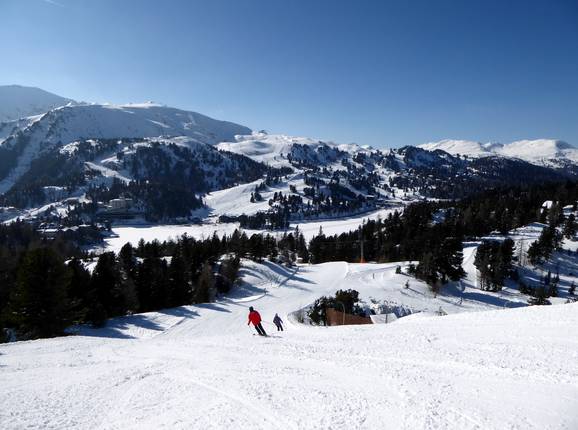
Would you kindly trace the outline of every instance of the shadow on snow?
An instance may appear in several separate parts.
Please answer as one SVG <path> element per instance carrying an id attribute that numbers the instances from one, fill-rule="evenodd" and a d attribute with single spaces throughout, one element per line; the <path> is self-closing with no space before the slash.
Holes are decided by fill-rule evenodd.
<path id="1" fill-rule="evenodd" d="M 122 339 L 134 339 L 138 337 L 130 335 L 130 331 L 149 330 L 161 333 L 169 328 L 158 323 L 157 318 L 152 317 L 153 313 L 145 313 L 113 318 L 107 321 L 104 327 L 98 328 L 94 328 L 87 326 L 82 326 L 69 329 L 71 334 L 90 337 L 96 337 Z M 191 318 L 200 315 L 188 307 L 178 307 L 156 311 L 153 314 L 158 314 L 183 318 Z"/>

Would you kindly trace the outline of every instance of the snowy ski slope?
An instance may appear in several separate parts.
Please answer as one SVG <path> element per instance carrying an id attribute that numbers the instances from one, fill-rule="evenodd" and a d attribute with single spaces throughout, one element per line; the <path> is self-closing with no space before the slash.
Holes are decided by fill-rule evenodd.
<path id="1" fill-rule="evenodd" d="M 329 146 L 351 154 L 370 149 L 369 147 L 362 147 L 354 143 L 346 144 L 339 144 L 332 142 L 326 142 L 307 137 L 301 137 L 278 134 L 269 134 L 265 132 L 254 132 L 251 134 L 235 136 L 235 141 L 229 142 L 222 142 L 217 145 L 219 149 L 237 153 L 247 156 L 257 161 L 265 163 L 275 167 L 284 166 L 292 167 L 287 157 L 294 145 L 304 145 L 315 149 L 321 146 Z"/>
<path id="2" fill-rule="evenodd" d="M 391 297 L 404 281 L 404 275 L 395 275 L 395 265 L 330 263 L 291 270 L 271 264 L 244 263 L 243 284 L 229 297 L 212 304 L 185 307 L 115 319 L 104 330 L 82 329 L 78 336 L 0 345 L 0 421 L 2 428 L 83 429 L 222 429 L 226 428 L 289 429 L 572 429 L 578 427 L 578 304 L 463 313 L 441 317 L 419 314 L 385 325 L 328 328 L 301 326 L 287 315 L 323 294 L 331 293 L 340 288 L 356 288 L 365 297 Z M 253 305 L 263 314 L 270 338 L 258 338 L 246 324 L 247 307 Z M 406 292 L 405 303 L 439 305 L 431 299 L 424 300 L 425 286 L 416 283 Z M 465 305 L 477 310 L 496 308 L 494 304 L 466 299 L 460 304 L 446 301 L 445 306 L 450 313 Z M 286 330 L 278 335 L 270 322 L 277 311 L 286 322 Z"/>

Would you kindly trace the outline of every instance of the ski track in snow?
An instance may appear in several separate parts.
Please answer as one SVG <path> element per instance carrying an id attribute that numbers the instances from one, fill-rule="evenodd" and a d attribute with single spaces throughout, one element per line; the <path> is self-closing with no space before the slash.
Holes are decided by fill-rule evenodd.
<path id="1" fill-rule="evenodd" d="M 325 328 L 302 326 L 291 321 L 289 314 L 323 295 L 345 287 L 358 289 L 363 297 L 388 297 L 403 284 L 405 277 L 394 273 L 396 264 L 365 264 L 329 263 L 289 270 L 273 264 L 245 262 L 242 274 L 245 282 L 228 297 L 211 304 L 184 307 L 111 320 L 105 329 L 81 329 L 81 335 L 0 345 L 0 421 L 2 428 L 83 429 L 201 428 L 306 429 L 573 429 L 578 427 L 578 304 L 465 313 L 441 317 L 406 318 L 392 324 Z M 260 311 L 271 336 L 274 326 L 269 322 L 277 311 L 286 323 L 286 331 L 267 338 L 256 337 L 246 323 L 249 303 Z M 405 298 L 423 303 L 427 292 L 414 284 Z M 483 304 L 463 303 L 481 310 Z"/>

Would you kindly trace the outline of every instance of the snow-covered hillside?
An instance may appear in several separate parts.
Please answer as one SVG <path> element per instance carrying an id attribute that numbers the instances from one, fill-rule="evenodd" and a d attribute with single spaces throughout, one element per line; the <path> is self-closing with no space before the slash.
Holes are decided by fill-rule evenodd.
<path id="1" fill-rule="evenodd" d="M 505 144 L 497 143 L 482 143 L 474 141 L 458 140 L 444 140 L 420 145 L 420 147 L 429 151 L 441 150 L 454 155 L 459 154 L 463 156 L 474 157 L 502 156 L 516 158 L 526 161 L 533 164 L 554 167 L 568 167 L 568 165 L 576 166 L 578 163 L 578 148 L 564 141 L 552 139 L 539 139 L 535 140 L 520 140 Z"/>
<path id="2" fill-rule="evenodd" d="M 141 138 L 157 136 L 183 136 L 200 143 L 210 144 L 233 139 L 235 135 L 251 133 L 251 129 L 229 122 L 216 120 L 194 112 L 190 112 L 151 103 L 124 105 L 101 105 L 93 104 L 71 105 L 52 110 L 32 121 L 8 123 L 3 126 L 11 129 L 10 134 L 4 138 L 1 148 L 6 152 L 5 158 L 14 158 L 13 165 L 4 166 L 6 172 L 0 172 L 0 194 L 7 192 L 30 169 L 32 162 L 51 150 L 58 149 L 76 141 L 90 139 L 102 139 Z"/>
<path id="3" fill-rule="evenodd" d="M 578 173 L 578 151 L 560 142 L 515 142 L 509 145 L 486 144 L 464 141 L 443 141 L 420 148 L 409 146 L 388 150 L 322 141 L 316 139 L 254 132 L 240 125 L 153 103 L 119 105 L 75 103 L 53 109 L 40 115 L 0 124 L 0 219 L 5 222 L 23 217 L 33 221 L 60 223 L 70 213 L 76 213 L 78 222 L 96 222 L 96 205 L 102 207 L 119 198 L 132 200 L 148 221 L 179 222 L 196 218 L 223 218 L 221 222 L 240 222 L 246 229 L 286 228 L 287 224 L 326 218 L 351 217 L 423 198 L 458 199 L 489 188 L 564 180 Z M 476 155 L 468 160 L 451 154 Z M 508 156 L 483 157 L 502 152 Z M 93 203 L 92 208 L 80 205 L 89 201 Z M 86 192 L 96 189 L 90 197 Z"/>
<path id="4" fill-rule="evenodd" d="M 0 123 L 14 120 L 44 113 L 57 107 L 66 105 L 73 101 L 69 99 L 53 94 L 38 88 L 15 85 L 0 86 Z"/>
<path id="5" fill-rule="evenodd" d="M 569 429 L 578 426 L 578 357 L 573 329 L 578 323 L 578 304 L 489 311 L 446 316 L 410 316 L 391 324 L 350 327 L 309 327 L 298 324 L 288 315 L 318 297 L 344 287 L 358 289 L 364 297 L 387 298 L 400 287 L 404 275 L 395 275 L 395 265 L 330 263 L 290 270 L 271 264 L 246 263 L 242 272 L 245 283 L 228 298 L 210 304 L 177 308 L 113 320 L 103 329 L 82 329 L 77 336 L 0 345 L 0 419 L 5 429 L 28 428 L 162 428 L 347 429 L 384 428 L 407 429 Z M 258 338 L 246 324 L 247 307 L 255 306 L 265 319 L 270 338 Z M 425 301 L 421 284 L 413 284 L 407 294 L 423 305 Z M 270 321 L 277 312 L 286 322 L 286 331 L 277 334 Z M 471 304 L 478 303 L 477 309 L 496 307 L 472 297 Z"/>
<path id="6" fill-rule="evenodd" d="M 289 166 L 290 164 L 287 158 L 294 144 L 298 144 L 311 145 L 315 147 L 322 145 L 322 142 L 307 138 L 302 138 L 280 135 L 272 135 L 262 132 L 258 132 L 250 135 L 242 135 L 236 136 L 235 142 L 224 142 L 217 145 L 218 148 L 224 150 L 241 154 L 271 165 L 280 165 Z"/>
<path id="7" fill-rule="evenodd" d="M 104 138 L 127 137 L 176 136 L 188 136 L 196 139 L 201 142 L 213 144 L 222 141 L 231 140 L 236 134 L 250 133 L 250 129 L 240 125 L 225 121 L 216 120 L 195 112 L 190 112 L 153 103 L 113 105 L 84 105 L 60 109 L 48 115 L 55 115 L 55 121 L 64 121 L 63 133 L 53 137 L 65 141 L 70 141 L 83 137 Z"/>
<path id="8" fill-rule="evenodd" d="M 22 209 L 3 219 L 9 221 L 15 218 L 30 219 L 48 215 L 47 211 L 56 211 L 65 218 L 73 209 L 73 205 L 85 203 L 94 199 L 129 198 L 134 199 L 131 205 L 136 212 L 149 213 L 153 206 L 165 206 L 158 215 L 162 218 L 188 217 L 192 211 L 202 206 L 200 196 L 209 191 L 225 189 L 241 182 L 255 180 L 262 177 L 268 167 L 245 157 L 219 150 L 212 146 L 188 137 L 170 138 L 114 139 L 92 139 L 75 141 L 47 152 L 40 158 L 32 162 L 30 168 L 12 184 L 4 197 L 8 203 Z M 107 189 L 115 189 L 113 197 L 106 195 Z M 3 182 L 7 182 L 14 176 L 10 176 Z"/>
<path id="9" fill-rule="evenodd" d="M 213 144 L 223 141 L 232 140 L 235 135 L 252 133 L 250 129 L 240 125 L 225 121 L 216 120 L 195 112 L 186 111 L 149 102 L 150 103 L 120 105 L 104 104 L 79 104 L 61 107 L 47 112 L 35 125 L 33 129 L 25 128 L 20 131 L 34 140 L 41 140 L 43 145 L 60 144 L 65 144 L 76 140 L 90 138 L 137 138 L 163 136 L 188 136 L 201 142 Z"/>
<path id="10" fill-rule="evenodd" d="M 535 164 L 542 164 L 547 165 L 551 163 L 558 164 L 562 161 L 567 160 L 574 164 L 578 164 L 578 148 L 566 142 L 560 140 L 546 139 L 541 139 L 537 140 L 522 140 L 513 142 L 502 147 L 498 152 L 500 155 L 520 158 Z"/>
<path id="11" fill-rule="evenodd" d="M 240 135 L 232 142 L 224 142 L 219 144 L 218 148 L 224 150 L 244 155 L 273 166 L 291 166 L 290 157 L 297 147 L 301 145 L 315 151 L 322 147 L 328 147 L 337 149 L 352 154 L 369 149 L 371 148 L 363 148 L 355 144 L 338 144 L 331 142 L 326 142 L 306 137 L 301 137 L 282 135 L 271 135 L 262 131 L 247 135 Z"/>
<path id="12" fill-rule="evenodd" d="M 475 141 L 446 139 L 441 141 L 427 143 L 418 146 L 429 151 L 441 150 L 454 155 L 465 155 L 471 157 L 488 156 L 493 155 L 492 149 L 502 146 L 500 144 L 490 143 L 484 144 Z"/>

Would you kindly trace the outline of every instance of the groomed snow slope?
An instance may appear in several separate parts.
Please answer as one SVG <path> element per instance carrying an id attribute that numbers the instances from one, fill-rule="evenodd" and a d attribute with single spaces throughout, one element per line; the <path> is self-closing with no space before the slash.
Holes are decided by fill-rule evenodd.
<path id="1" fill-rule="evenodd" d="M 257 161 L 265 163 L 275 167 L 284 166 L 291 166 L 287 158 L 294 145 L 305 145 L 315 148 L 326 145 L 336 148 L 342 151 L 354 153 L 368 149 L 353 143 L 349 144 L 338 144 L 331 142 L 325 142 L 311 138 L 282 135 L 268 134 L 264 132 L 255 132 L 249 135 L 242 135 L 236 136 L 234 142 L 223 142 L 216 145 L 220 149 L 236 153 L 247 156 Z"/>
<path id="2" fill-rule="evenodd" d="M 308 138 L 298 138 L 282 135 L 270 135 L 258 132 L 250 135 L 242 135 L 236 136 L 235 142 L 224 142 L 217 145 L 219 149 L 237 153 L 247 156 L 257 161 L 276 166 L 291 166 L 286 155 L 290 153 L 291 148 L 294 144 L 319 145 L 319 142 Z"/>
<path id="3" fill-rule="evenodd" d="M 578 427 L 578 338 L 574 332 L 578 323 L 578 304 L 466 313 L 442 317 L 407 318 L 388 325 L 321 328 L 305 327 L 289 321 L 286 314 L 320 295 L 348 285 L 367 295 L 376 295 L 395 279 L 394 265 L 348 265 L 340 262 L 301 268 L 295 273 L 270 264 L 249 264 L 244 270 L 245 287 L 239 287 L 231 297 L 213 304 L 185 307 L 113 320 L 106 329 L 82 331 L 84 335 L 0 345 L 0 420 L 2 428 L 115 429 L 171 428 L 334 429 L 570 429 Z M 259 338 L 245 324 L 247 309 L 251 304 L 261 311 L 272 338 Z M 283 334 L 272 333 L 271 318 L 278 311 L 287 323 Z M 373 280 L 372 271 L 378 274 L 379 282 Z"/>

